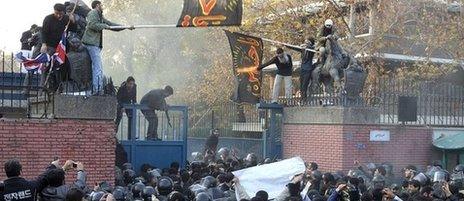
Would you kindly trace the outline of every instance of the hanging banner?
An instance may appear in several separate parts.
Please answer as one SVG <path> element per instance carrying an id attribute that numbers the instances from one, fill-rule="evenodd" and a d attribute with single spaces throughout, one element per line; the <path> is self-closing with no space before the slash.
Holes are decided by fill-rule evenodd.
<path id="1" fill-rule="evenodd" d="M 240 26 L 242 18 L 242 0 L 184 0 L 184 4 L 182 13 L 180 18 L 177 24 L 178 27 L 197 27 L 220 26 Z"/>
<path id="2" fill-rule="evenodd" d="M 259 38 L 250 36 L 225 30 L 231 48 L 233 61 L 234 73 L 236 77 L 236 84 L 237 88 L 233 98 L 234 101 L 240 103 L 244 102 L 254 104 L 259 102 L 261 93 L 261 82 L 258 69 L 262 62 L 263 50 L 263 41 Z"/>

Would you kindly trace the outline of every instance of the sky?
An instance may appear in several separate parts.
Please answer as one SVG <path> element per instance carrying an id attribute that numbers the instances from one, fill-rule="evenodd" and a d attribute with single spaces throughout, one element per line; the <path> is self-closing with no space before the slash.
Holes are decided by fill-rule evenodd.
<path id="1" fill-rule="evenodd" d="M 0 0 L 0 50 L 10 51 L 16 51 L 20 49 L 20 42 L 19 42 L 22 32 L 28 30 L 32 24 L 38 24 L 40 27 L 45 16 L 53 12 L 53 5 L 56 3 L 63 3 L 64 0 L 60 1 L 54 0 Z M 84 0 L 88 5 L 91 0 Z"/>

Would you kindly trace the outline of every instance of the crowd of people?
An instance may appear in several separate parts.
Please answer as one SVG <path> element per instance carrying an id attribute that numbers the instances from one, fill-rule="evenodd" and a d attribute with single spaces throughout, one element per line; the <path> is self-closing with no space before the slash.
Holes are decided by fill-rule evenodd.
<path id="1" fill-rule="evenodd" d="M 99 1 L 93 1 L 90 9 L 82 0 L 71 0 L 63 4 L 59 3 L 55 4 L 53 8 L 54 12 L 44 18 L 42 26 L 32 25 L 30 29 L 23 33 L 20 40 L 22 51 L 31 51 L 30 58 L 36 58 L 40 53 L 45 53 L 51 56 L 59 53 L 58 47 L 64 36 L 69 43 L 63 42 L 62 44 L 70 48 L 64 48 L 68 54 L 71 51 L 85 51 L 87 56 L 91 61 L 91 83 L 88 90 L 92 92 L 92 95 L 102 95 L 104 90 L 103 81 L 103 71 L 101 54 L 103 39 L 103 30 L 120 31 L 124 29 L 110 27 L 119 25 L 106 19 L 103 15 L 103 4 Z M 65 61 L 55 62 L 50 62 L 42 72 L 41 82 L 41 86 L 49 86 L 52 90 L 56 90 L 61 82 L 69 81 L 70 77 L 69 72 L 69 62 L 67 58 Z M 25 79 L 25 86 L 29 84 L 29 79 Z M 47 79 L 49 73 L 52 73 L 51 79 Z M 133 27 L 128 28 L 133 30 Z"/>
<path id="2" fill-rule="evenodd" d="M 73 201 L 89 200 L 93 201 L 106 200 L 116 201 L 137 200 L 182 201 L 186 200 L 205 201 L 262 201 L 269 200 L 268 192 L 262 190 L 253 195 L 249 195 L 233 172 L 242 169 L 272 163 L 273 159 L 258 160 L 256 154 L 249 154 L 244 158 L 237 157 L 235 152 L 223 147 L 215 153 L 207 152 L 203 153 L 199 152 L 192 153 L 193 160 L 182 169 L 180 164 L 176 162 L 171 163 L 170 167 L 160 169 L 148 164 L 143 164 L 138 171 L 129 163 L 125 163 L 115 169 L 115 182 L 102 182 L 94 186 L 86 186 L 86 172 L 82 163 L 69 160 L 61 167 L 57 159 L 35 180 L 29 181 L 21 178 L 22 166 L 18 160 L 12 159 L 5 162 L 4 168 L 8 178 L 0 186 L 0 200 L 12 201 L 21 200 L 51 200 L 56 201 L 60 200 Z M 412 165 L 403 168 L 403 175 L 397 177 L 393 176 L 393 166 L 388 163 L 377 164 L 369 163 L 365 166 L 356 161 L 353 169 L 346 173 L 339 171 L 333 173 L 320 171 L 316 162 L 308 162 L 304 173 L 296 175 L 286 186 L 282 186 L 282 192 L 272 200 L 281 201 L 340 201 L 382 201 L 386 200 L 403 201 L 459 201 L 464 199 L 463 183 L 464 179 L 464 164 L 457 165 L 452 172 L 448 172 L 442 168 L 440 162 L 435 162 L 422 172 Z M 73 184 L 64 184 L 66 171 L 76 171 L 77 178 Z"/>

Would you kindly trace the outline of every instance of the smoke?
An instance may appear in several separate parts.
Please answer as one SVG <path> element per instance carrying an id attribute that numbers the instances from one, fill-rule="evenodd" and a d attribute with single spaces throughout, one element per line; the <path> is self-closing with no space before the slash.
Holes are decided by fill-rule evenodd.
<path id="1" fill-rule="evenodd" d="M 201 79 L 204 69 L 212 66 L 213 59 L 204 57 L 209 54 L 204 49 L 217 44 L 209 42 L 208 36 L 213 32 L 218 32 L 218 29 L 204 28 L 154 28 L 150 29 L 125 30 L 120 32 L 104 31 L 103 55 L 104 67 L 104 75 L 112 76 L 116 86 L 130 76 L 134 76 L 138 87 L 138 101 L 147 91 L 158 88 L 162 88 L 166 85 L 171 85 L 175 91 L 169 102 L 181 104 L 184 100 L 182 95 L 192 83 L 192 78 L 197 77 Z M 144 0 L 133 1 L 117 0 L 104 1 L 104 14 L 107 19 L 118 24 L 131 25 L 151 24 L 166 25 L 176 24 L 182 10 L 183 0 L 162 1 Z M 227 54 L 229 50 L 222 45 L 217 50 Z"/>

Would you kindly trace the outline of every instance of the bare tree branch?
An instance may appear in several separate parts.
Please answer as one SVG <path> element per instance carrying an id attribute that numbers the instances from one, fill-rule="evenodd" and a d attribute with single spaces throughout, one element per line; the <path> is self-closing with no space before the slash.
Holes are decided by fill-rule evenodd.
<path id="1" fill-rule="evenodd" d="M 343 23 L 346 27 L 348 31 L 348 35 L 349 34 L 352 36 L 354 36 L 354 32 L 353 34 L 352 31 L 349 26 L 349 25 L 346 20 L 343 14 L 343 10 L 336 2 L 332 0 L 328 0 L 328 2 L 334 6 L 339 12 L 340 17 L 341 16 Z"/>

